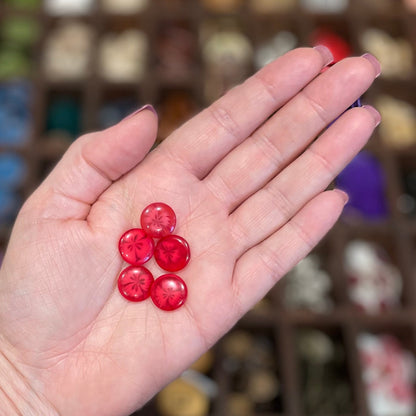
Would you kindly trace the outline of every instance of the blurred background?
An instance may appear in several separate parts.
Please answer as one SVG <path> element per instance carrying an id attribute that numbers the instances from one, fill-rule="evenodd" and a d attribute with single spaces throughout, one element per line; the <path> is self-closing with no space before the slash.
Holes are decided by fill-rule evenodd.
<path id="1" fill-rule="evenodd" d="M 351 195 L 341 221 L 322 243 L 248 313 L 222 341 L 153 399 L 137 416 L 276 415 L 411 416 L 415 414 L 416 290 L 415 272 L 416 236 L 416 87 L 415 59 L 416 45 L 416 0 L 1 0 L 0 7 L 0 262 L 19 206 L 54 166 L 71 142 L 84 132 L 102 129 L 114 124 L 145 103 L 153 103 L 160 117 L 158 144 L 187 119 L 274 58 L 297 46 L 326 44 L 337 59 L 370 51 L 380 60 L 384 72 L 361 101 L 376 106 L 384 119 L 369 144 L 338 177 L 334 183 Z"/>

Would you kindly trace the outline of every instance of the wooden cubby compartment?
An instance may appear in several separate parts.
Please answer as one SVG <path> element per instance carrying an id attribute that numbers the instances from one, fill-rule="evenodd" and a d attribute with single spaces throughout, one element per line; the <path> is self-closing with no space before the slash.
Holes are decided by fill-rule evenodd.
<path id="1" fill-rule="evenodd" d="M 27 179 L 21 190 L 23 199 L 28 197 L 62 155 L 64 145 L 59 146 L 48 140 L 47 123 L 48 107 L 55 98 L 69 96 L 78 101 L 82 112 L 80 127 L 83 133 L 101 128 L 100 112 L 107 103 L 124 99 L 138 107 L 146 103 L 152 103 L 158 108 L 170 94 L 186 94 L 189 98 L 191 114 L 209 104 L 204 96 L 204 82 L 205 70 L 201 49 L 201 29 L 206 22 L 234 21 L 256 49 L 282 29 L 295 33 L 299 46 L 308 44 L 315 29 L 322 26 L 334 29 L 349 42 L 355 55 L 364 53 L 360 39 L 366 29 L 375 27 L 410 40 L 416 57 L 416 16 L 407 10 L 401 1 L 383 1 L 387 6 L 379 12 L 371 0 L 350 0 L 348 9 L 343 14 L 312 14 L 298 4 L 283 13 L 257 14 L 251 9 L 249 0 L 245 0 L 237 12 L 223 15 L 207 9 L 202 1 L 182 0 L 152 0 L 143 12 L 127 16 L 110 14 L 103 11 L 98 0 L 90 14 L 81 16 L 50 17 L 43 8 L 31 11 L 20 10 L 4 3 L 0 4 L 0 20 L 19 15 L 31 16 L 40 22 L 41 34 L 33 49 L 34 70 L 31 79 L 33 86 L 33 117 L 32 134 L 26 145 L 17 149 L 0 148 L 1 152 L 14 150 L 26 159 L 28 167 Z M 255 409 L 253 416 L 306 416 L 302 402 L 301 364 L 296 349 L 296 335 L 300 328 L 318 329 L 328 334 L 342 344 L 345 351 L 345 376 L 351 386 L 352 404 L 350 413 L 341 416 L 369 416 L 356 341 L 359 334 L 363 332 L 395 334 L 411 352 L 416 353 L 416 285 L 415 281 L 416 217 L 402 213 L 397 207 L 398 199 L 405 189 L 402 181 L 403 173 L 416 169 L 416 147 L 403 150 L 392 149 L 382 142 L 377 132 L 366 148 L 380 161 L 386 176 L 386 197 L 390 212 L 388 218 L 377 222 L 342 219 L 316 249 L 333 282 L 331 295 L 335 307 L 329 314 L 287 309 L 282 301 L 285 281 L 284 277 L 267 296 L 261 306 L 255 308 L 242 318 L 233 331 L 244 330 L 255 336 L 269 338 L 275 359 L 271 369 L 277 373 L 281 386 L 279 396 L 267 407 Z M 379 315 L 367 315 L 356 310 L 348 298 L 343 267 L 343 251 L 348 242 L 358 237 L 377 242 L 387 251 L 402 274 L 404 290 L 400 305 L 397 309 Z M 47 41 L 58 23 L 68 18 L 83 21 L 90 26 L 94 38 L 89 73 L 81 80 L 52 82 L 45 76 L 42 59 Z M 108 82 L 99 75 L 98 58 L 100 42 L 107 33 L 122 31 L 129 28 L 139 29 L 148 35 L 148 47 L 146 71 L 141 81 L 124 83 Z M 167 24 L 178 25 L 194 37 L 194 47 L 186 77 L 173 77 L 161 68 L 158 46 L 170 32 L 165 30 Z M 218 387 L 218 394 L 211 402 L 210 416 L 225 416 L 229 394 L 235 387 L 233 379 L 224 366 L 224 339 L 214 349 L 214 365 L 209 375 Z M 364 101 L 373 104 L 379 94 L 389 94 L 416 104 L 416 72 L 412 71 L 408 78 L 400 79 L 380 77 L 364 97 Z M 153 399 L 145 408 L 136 412 L 136 416 L 159 416 Z M 0 225 L 0 249 L 6 246 L 11 224 Z M 254 71 L 254 62 L 249 70 Z"/>

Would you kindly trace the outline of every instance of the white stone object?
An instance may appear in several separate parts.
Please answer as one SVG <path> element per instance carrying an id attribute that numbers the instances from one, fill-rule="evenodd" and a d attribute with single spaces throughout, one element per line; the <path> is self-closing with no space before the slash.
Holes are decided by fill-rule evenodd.
<path id="1" fill-rule="evenodd" d="M 308 11 L 314 13 L 342 13 L 347 9 L 349 4 L 349 0 L 301 0 L 300 2 L 303 7 Z"/>
<path id="2" fill-rule="evenodd" d="M 328 273 L 320 267 L 319 257 L 315 255 L 310 255 L 299 262 L 289 274 L 286 278 L 285 297 L 285 302 L 288 307 L 300 309 L 308 309 L 317 312 L 325 312 L 333 308 L 333 302 L 329 295 L 332 285 L 331 279 Z"/>
<path id="3" fill-rule="evenodd" d="M 87 14 L 91 12 L 94 0 L 45 0 L 45 10 L 48 14 L 58 16 L 66 15 L 70 15 Z"/>
<path id="4" fill-rule="evenodd" d="M 148 43 L 146 34 L 138 30 L 128 30 L 123 32 L 107 34 L 102 40 L 99 53 L 99 70 L 102 77 L 108 81 L 117 82 L 137 82 L 141 81 L 144 75 L 146 66 L 146 60 Z"/>
<path id="5" fill-rule="evenodd" d="M 360 355 L 363 370 L 362 375 L 366 389 L 368 406 L 372 416 L 414 416 L 416 410 L 415 399 L 414 384 L 416 380 L 416 368 L 415 357 L 408 351 L 403 348 L 398 340 L 393 335 L 376 335 L 365 333 L 358 337 L 357 344 Z"/>
<path id="6" fill-rule="evenodd" d="M 297 46 L 298 42 L 297 38 L 292 32 L 286 31 L 282 31 L 277 34 L 271 39 L 262 45 L 256 50 L 254 59 L 255 61 L 256 68 L 259 69 L 271 62 L 278 57 L 289 51 Z"/>
<path id="7" fill-rule="evenodd" d="M 91 55 L 92 40 L 93 36 L 90 28 L 87 24 L 80 22 L 69 20 L 62 23 L 52 31 L 46 42 L 44 60 L 45 73 L 48 78 L 55 81 L 70 80 L 76 80 L 84 77 L 88 74 Z"/>
<path id="8" fill-rule="evenodd" d="M 378 313 L 395 307 L 399 305 L 402 288 L 402 280 L 400 272 L 396 266 L 391 263 L 388 256 L 380 246 L 361 240 L 356 240 L 349 243 L 345 249 L 344 260 L 344 266 L 348 281 L 349 295 L 352 301 L 364 311 L 368 313 Z"/>

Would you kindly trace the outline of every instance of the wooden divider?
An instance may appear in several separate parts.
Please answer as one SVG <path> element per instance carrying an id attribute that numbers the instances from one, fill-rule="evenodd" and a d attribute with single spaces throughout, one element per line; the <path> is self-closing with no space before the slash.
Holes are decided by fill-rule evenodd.
<path id="1" fill-rule="evenodd" d="M 397 201 L 403 190 L 401 175 L 405 169 L 416 169 L 416 148 L 412 147 L 404 151 L 394 150 L 383 143 L 377 131 L 366 149 L 380 161 L 387 179 L 386 195 L 390 212 L 389 218 L 382 222 L 342 221 L 334 228 L 316 250 L 324 261 L 324 267 L 329 273 L 333 282 L 332 295 L 335 307 L 330 314 L 321 314 L 287 309 L 283 301 L 285 278 L 281 281 L 268 297 L 270 304 L 265 316 L 251 310 L 236 326 L 253 333 L 266 330 L 275 344 L 276 366 L 282 389 L 282 413 L 261 413 L 257 415 L 303 416 L 299 358 L 296 353 L 295 332 L 300 328 L 315 328 L 337 337 L 342 343 L 346 352 L 346 376 L 352 387 L 354 416 L 366 416 L 370 414 L 367 406 L 356 339 L 361 332 L 387 332 L 396 334 L 406 347 L 416 354 L 416 285 L 415 278 L 416 220 L 398 211 Z M 128 96 L 136 100 L 138 106 L 147 103 L 159 104 L 164 91 L 171 89 L 183 90 L 189 93 L 201 109 L 208 104 L 203 93 L 203 83 L 206 73 L 198 41 L 202 24 L 210 19 L 222 19 L 221 15 L 205 9 L 199 1 L 185 1 L 152 0 L 146 11 L 128 17 L 104 13 L 97 4 L 91 15 L 73 18 L 89 23 L 95 40 L 91 60 L 90 75 L 81 81 L 67 82 L 52 82 L 45 75 L 42 63 L 45 46 L 56 24 L 67 17 L 60 18 L 48 16 L 44 10 L 37 12 L 23 12 L 6 5 L 0 5 L 0 23 L 9 16 L 28 15 L 36 17 L 41 24 L 41 36 L 33 51 L 35 66 L 33 74 L 33 134 L 26 147 L 17 150 L 27 161 L 30 173 L 21 191 L 24 198 L 29 195 L 61 155 L 45 138 L 45 122 L 48 104 L 53 95 L 65 92 L 77 97 L 82 107 L 82 130 L 87 132 L 99 128 L 98 113 L 102 102 L 121 96 Z M 287 13 L 263 16 L 252 12 L 246 2 L 238 13 L 226 16 L 237 21 L 241 29 L 250 39 L 255 48 L 279 30 L 290 30 L 298 36 L 300 46 L 309 43 L 311 32 L 322 24 L 333 27 L 351 43 L 355 54 L 363 54 L 360 38 L 365 28 L 378 27 L 407 38 L 416 50 L 416 16 L 409 13 L 399 1 L 393 2 L 396 6 L 384 14 L 374 11 L 362 0 L 351 0 L 348 10 L 341 15 L 317 15 L 306 12 L 299 6 Z M 356 311 L 348 298 L 345 272 L 342 265 L 344 249 L 348 242 L 358 238 L 374 241 L 384 247 L 402 273 L 404 286 L 401 307 L 394 311 L 371 316 Z M 100 77 L 98 63 L 98 45 L 105 34 L 112 30 L 123 30 L 127 28 L 138 28 L 148 34 L 149 46 L 147 69 L 141 82 L 120 84 L 107 82 Z M 194 34 L 196 42 L 195 57 L 190 76 L 179 80 L 170 78 L 168 73 L 155 69 L 157 59 L 157 37 L 165 21 L 178 20 L 185 22 Z M 365 102 L 373 103 L 380 94 L 387 93 L 416 104 L 416 74 L 414 70 L 412 76 L 405 79 L 386 79 L 381 77 L 364 97 Z M 219 387 L 219 393 L 212 405 L 212 415 L 226 415 L 225 407 L 230 381 L 222 366 L 222 342 L 215 347 L 215 364 L 211 375 Z M 153 402 L 135 415 L 157 415 Z M 11 228 L 2 226 L 0 239 L 5 246 Z M 254 63 L 249 70 L 254 71 Z"/>

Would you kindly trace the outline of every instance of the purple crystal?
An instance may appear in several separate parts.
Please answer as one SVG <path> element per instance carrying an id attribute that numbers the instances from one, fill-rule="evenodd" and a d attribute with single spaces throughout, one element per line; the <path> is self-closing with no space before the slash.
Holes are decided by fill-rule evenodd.
<path id="1" fill-rule="evenodd" d="M 339 175 L 336 181 L 337 187 L 347 192 L 349 196 L 349 201 L 344 210 L 344 214 L 350 216 L 363 217 L 366 219 L 378 220 L 387 217 L 388 213 L 387 203 L 385 195 L 385 176 L 382 167 L 376 158 L 367 152 L 360 152 L 352 161 Z"/>
<path id="2" fill-rule="evenodd" d="M 361 101 L 361 100 L 359 97 L 349 108 L 361 107 L 362 106 Z"/>

